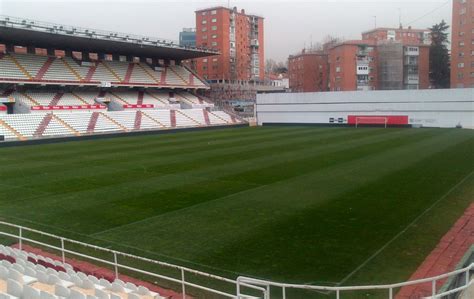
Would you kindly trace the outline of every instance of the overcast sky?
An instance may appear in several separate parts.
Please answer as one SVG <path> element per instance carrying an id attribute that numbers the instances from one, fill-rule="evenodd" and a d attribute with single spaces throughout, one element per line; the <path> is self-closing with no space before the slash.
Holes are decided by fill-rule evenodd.
<path id="1" fill-rule="evenodd" d="M 177 40 L 179 32 L 183 27 L 195 27 L 195 9 L 218 5 L 242 8 L 249 12 L 265 17 L 265 56 L 280 61 L 286 60 L 289 54 L 294 54 L 304 47 L 321 40 L 328 35 L 349 39 L 359 39 L 361 32 L 374 28 L 376 15 L 377 27 L 398 27 L 400 11 L 402 24 L 424 29 L 444 19 L 450 24 L 451 20 L 452 4 L 451 0 L 374 0 L 370 1 L 342 0 L 304 0 L 243 1 L 235 0 L 213 1 L 183 0 L 126 1 L 32 0 L 28 1 L 18 0 L 0 0 L 0 14 L 71 25 L 138 34 Z"/>

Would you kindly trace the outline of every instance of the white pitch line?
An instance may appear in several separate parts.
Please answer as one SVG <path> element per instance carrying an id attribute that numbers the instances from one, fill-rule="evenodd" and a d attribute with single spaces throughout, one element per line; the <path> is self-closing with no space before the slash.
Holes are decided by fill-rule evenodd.
<path id="1" fill-rule="evenodd" d="M 430 206 L 422 213 L 418 216 L 409 224 L 401 231 L 391 239 L 384 245 L 373 254 L 365 261 L 351 272 L 338 283 L 338 285 L 342 285 L 345 282 L 361 269 L 366 266 L 369 262 L 377 256 L 384 250 L 393 242 L 397 239 L 402 235 L 419 220 L 427 213 L 456 189 L 470 177 L 474 172 L 473 170 L 461 180 Z"/>

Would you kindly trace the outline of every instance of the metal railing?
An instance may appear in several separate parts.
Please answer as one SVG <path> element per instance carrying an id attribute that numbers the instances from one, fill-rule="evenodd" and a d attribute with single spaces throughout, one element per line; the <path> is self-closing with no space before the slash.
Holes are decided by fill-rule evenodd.
<path id="1" fill-rule="evenodd" d="M 186 298 L 187 288 L 193 288 L 225 298 L 235 298 L 239 299 L 254 298 L 271 299 L 271 289 L 279 288 L 282 292 L 275 296 L 286 299 L 288 290 L 305 290 L 329 294 L 333 293 L 339 299 L 342 293 L 354 291 L 383 290 L 388 294 L 386 298 L 393 299 L 395 289 L 407 286 L 431 283 L 431 298 L 441 298 L 450 294 L 463 291 L 474 284 L 474 280 L 471 280 L 470 272 L 474 270 L 474 263 L 457 270 L 433 277 L 392 284 L 353 286 L 324 286 L 283 283 L 241 276 L 231 279 L 182 266 L 138 256 L 74 240 L 27 227 L 0 221 L 0 236 L 8 237 L 18 241 L 18 248 L 22 249 L 25 242 L 60 252 L 63 264 L 67 262 L 66 255 L 70 255 L 110 266 L 114 269 L 115 278 L 119 278 L 123 269 L 137 274 L 151 277 L 174 283 L 179 284 L 182 298 Z M 119 262 L 119 257 L 130 258 L 130 259 L 179 271 L 180 279 L 164 274 L 160 274 L 124 264 Z M 438 281 L 450 278 L 462 274 L 466 275 L 464 284 L 456 288 L 438 293 L 436 287 Z M 95 250 L 103 254 L 110 254 L 114 260 L 111 261 L 67 248 L 66 244 L 72 244 Z M 215 285 L 211 287 L 192 282 L 188 278 L 190 274 L 207 279 Z M 59 246 L 49 244 L 44 241 L 24 236 L 28 233 L 33 233 L 43 237 L 51 238 L 59 242 Z M 263 297 L 250 296 L 243 293 L 244 289 L 259 294 Z M 235 294 L 221 285 L 226 283 L 229 289 L 235 290 Z"/>
<path id="2" fill-rule="evenodd" d="M 17 225 L 2 221 L 0 221 L 0 236 L 9 237 L 18 240 L 18 246 L 21 251 L 24 243 L 28 242 L 51 250 L 60 251 L 62 262 L 66 264 L 66 254 L 111 266 L 114 270 L 115 278 L 119 278 L 120 270 L 126 270 L 170 282 L 179 284 L 181 286 L 180 290 L 183 299 L 186 298 L 187 287 L 191 287 L 203 291 L 226 298 L 236 298 L 236 294 L 221 290 L 216 287 L 209 287 L 191 282 L 187 278 L 187 274 L 192 274 L 219 283 L 230 284 L 234 290 L 238 284 L 235 279 L 231 279 L 216 275 L 165 262 L 155 260 L 134 255 L 93 245 L 59 236 L 41 231 Z M 124 257 L 162 267 L 178 270 L 180 273 L 180 280 L 169 275 L 164 275 L 148 271 L 120 263 L 118 257 Z M 113 261 L 111 261 L 86 254 L 67 248 L 66 243 L 78 245 L 104 253 L 112 254 Z M 52 245 L 39 240 L 25 237 L 26 232 L 33 233 L 59 241 L 60 246 Z M 239 285 L 252 289 L 258 292 L 262 292 L 265 296 L 266 290 L 261 287 L 240 283 Z M 16 233 L 7 232 L 2 229 L 5 227 L 16 229 Z M 242 298 L 248 298 L 244 295 L 241 295 Z"/>
<path id="3" fill-rule="evenodd" d="M 429 298 L 442 298 L 448 295 L 463 291 L 472 285 L 474 285 L 474 279 L 471 279 L 470 272 L 474 270 L 474 263 L 471 264 L 463 268 L 447 273 L 432 277 L 404 282 L 391 284 L 377 285 L 349 286 L 318 286 L 294 284 L 280 283 L 245 277 L 242 276 L 237 278 L 238 284 L 243 283 L 246 285 L 253 285 L 263 287 L 268 290 L 271 288 L 280 288 L 282 298 L 286 299 L 288 289 L 294 289 L 307 290 L 321 292 L 328 292 L 335 293 L 337 299 L 339 299 L 342 293 L 347 292 L 360 291 L 381 290 L 386 291 L 387 297 L 385 298 L 393 299 L 395 296 L 395 290 L 402 287 L 430 283 L 431 285 L 431 294 Z M 460 274 L 464 274 L 465 277 L 464 284 L 454 289 L 444 291 L 440 293 L 437 292 L 437 282 Z M 239 299 L 239 294 L 236 295 Z M 240 289 L 238 285 L 237 290 Z M 269 297 L 264 299 L 270 299 Z"/>

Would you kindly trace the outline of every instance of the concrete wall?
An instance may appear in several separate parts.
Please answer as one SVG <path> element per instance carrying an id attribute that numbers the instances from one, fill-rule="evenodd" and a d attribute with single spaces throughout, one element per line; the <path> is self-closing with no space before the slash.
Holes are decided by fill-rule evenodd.
<path id="1" fill-rule="evenodd" d="M 299 93 L 261 94 L 257 95 L 257 120 L 259 125 L 274 123 L 294 123 L 329 124 L 331 118 L 336 120 L 342 119 L 341 124 L 347 124 L 348 115 L 408 115 L 408 125 L 420 125 L 426 127 L 453 127 L 460 125 L 465 128 L 474 128 L 474 89 L 447 89 L 445 90 L 408 90 L 386 91 L 352 92 Z"/>

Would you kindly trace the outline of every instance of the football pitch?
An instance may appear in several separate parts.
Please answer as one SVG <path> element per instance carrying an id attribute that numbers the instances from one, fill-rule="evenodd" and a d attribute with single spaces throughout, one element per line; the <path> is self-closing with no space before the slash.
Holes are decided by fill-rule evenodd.
<path id="1" fill-rule="evenodd" d="M 314 127 L 260 127 L 256 128 L 235 128 L 47 144 L 0 148 L 0 218 L 6 221 L 144 256 L 234 278 L 243 275 L 286 282 L 320 284 L 356 284 L 397 282 L 407 280 L 474 198 L 474 131 L 457 129 L 322 128 Z"/>

